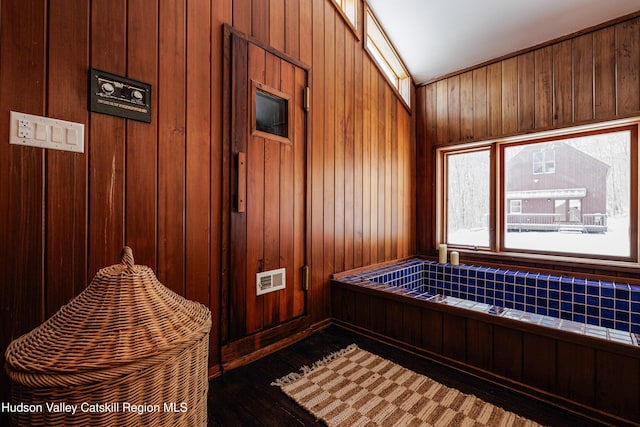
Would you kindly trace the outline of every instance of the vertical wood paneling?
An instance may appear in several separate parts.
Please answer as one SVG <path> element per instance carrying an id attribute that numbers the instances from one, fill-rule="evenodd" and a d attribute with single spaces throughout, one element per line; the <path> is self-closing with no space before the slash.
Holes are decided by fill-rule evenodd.
<path id="1" fill-rule="evenodd" d="M 87 234 L 87 195 L 85 189 L 87 178 L 87 156 L 57 151 L 48 151 L 46 159 L 47 166 L 46 193 L 47 228 L 46 239 L 47 254 L 46 265 L 46 303 L 45 316 L 50 317 L 64 304 L 83 290 L 86 284 L 87 266 L 86 240 Z M 49 32 L 49 78 L 57 84 L 48 86 L 48 114 L 52 117 L 83 123 L 88 123 L 85 94 L 82 88 L 87 78 L 86 70 L 89 62 L 88 51 L 88 38 L 89 8 L 85 1 L 79 0 L 72 5 L 58 1 L 50 1 L 50 28 L 56 29 Z M 70 21 L 84 24 L 70 26 L 64 24 Z M 70 68 L 68 64 L 78 64 Z M 150 197 L 156 198 L 152 191 Z"/>
<path id="2" fill-rule="evenodd" d="M 512 58 L 502 61 L 502 86 L 501 90 L 502 96 L 502 134 L 508 135 L 517 132 L 518 128 L 518 62 L 517 58 Z"/>
<path id="3" fill-rule="evenodd" d="M 284 6 L 285 14 L 285 25 L 282 29 L 286 28 L 285 35 L 285 43 L 284 52 L 294 58 L 298 59 L 300 56 L 300 26 L 301 22 L 300 9 L 300 0 L 285 0 Z"/>
<path id="4" fill-rule="evenodd" d="M 363 96 L 362 143 L 362 159 L 363 165 L 362 170 L 363 174 L 362 191 L 363 195 L 362 206 L 363 211 L 362 220 L 362 265 L 371 265 L 371 255 L 372 237 L 371 239 L 372 217 L 371 202 L 373 195 L 371 189 L 372 176 L 373 172 L 371 165 L 371 147 L 372 143 L 371 118 L 372 109 L 371 90 L 371 63 L 367 56 L 363 54 L 362 63 L 362 88 Z"/>
<path id="5" fill-rule="evenodd" d="M 572 48 L 571 39 L 554 45 L 553 50 L 554 78 L 554 126 L 560 126 L 569 124 L 573 121 L 572 72 L 572 64 L 571 60 L 572 54 Z"/>
<path id="6" fill-rule="evenodd" d="M 159 62 L 158 81 L 163 90 L 157 92 L 158 104 L 163 106 L 158 109 L 158 245 L 158 268 L 156 273 L 159 281 L 178 293 L 184 295 L 185 289 L 184 244 L 185 160 L 186 105 L 174 101 L 182 98 L 186 89 L 186 10 L 183 2 L 161 2 L 159 13 Z"/>
<path id="7" fill-rule="evenodd" d="M 607 411 L 614 414 L 618 414 L 630 420 L 636 420 L 640 419 L 640 407 L 638 404 L 640 400 L 640 366 L 636 358 L 627 357 L 604 351 L 597 351 L 596 356 L 596 379 L 597 389 L 595 398 L 599 408 L 605 409 Z M 625 378 L 624 385 L 621 384 L 619 377 L 622 374 Z"/>
<path id="8" fill-rule="evenodd" d="M 574 102 L 574 120 L 577 122 L 592 120 L 594 115 L 593 102 L 593 34 L 590 33 L 573 40 L 573 72 L 574 90 L 573 94 Z"/>
<path id="9" fill-rule="evenodd" d="M 386 165 L 388 156 L 387 149 L 387 138 L 385 125 L 386 123 L 386 83 L 381 76 L 376 76 L 376 80 L 378 89 L 378 119 L 376 132 L 378 133 L 378 154 L 377 158 L 378 162 L 378 215 L 378 260 L 382 261 L 386 260 L 387 240 L 388 235 L 385 228 L 386 220 L 386 206 L 390 206 L 389 200 L 391 196 L 386 190 L 386 181 L 391 178 L 386 172 Z"/>
<path id="10" fill-rule="evenodd" d="M 124 121 L 119 118 L 91 112 L 89 135 L 91 154 L 89 165 L 89 251 L 90 255 L 89 270 L 91 277 L 101 268 L 119 262 L 118 256 L 124 244 L 124 179 L 126 134 Z M 124 0 L 112 1 L 98 0 L 92 3 L 91 12 L 91 27 L 107 26 L 111 31 L 97 31 L 92 34 L 90 52 L 93 67 L 106 70 L 121 75 L 126 75 L 126 42 L 127 6 Z"/>
<path id="11" fill-rule="evenodd" d="M 280 51 L 285 51 L 285 0 L 268 0 L 269 10 L 269 16 L 268 20 L 269 24 L 269 37 L 268 41 L 269 45 Z M 286 23 L 289 23 L 288 18 Z"/>
<path id="12" fill-rule="evenodd" d="M 345 209 L 345 179 L 346 169 L 345 165 L 346 135 L 345 97 L 346 93 L 345 84 L 345 42 L 346 28 L 342 20 L 338 18 L 335 22 L 335 68 L 334 72 L 335 78 L 334 121 L 334 137 L 335 144 L 334 153 L 335 157 L 334 184 L 335 250 L 335 271 L 345 271 L 345 217 L 348 213 Z"/>
<path id="13" fill-rule="evenodd" d="M 132 121 L 127 124 L 126 168 L 125 215 L 125 241 L 134 251 L 136 263 L 149 266 L 156 272 L 157 267 L 156 256 L 157 204 L 157 145 L 149 142 L 157 140 L 157 110 L 152 108 L 152 124 Z M 131 78 L 150 83 L 152 88 L 157 86 L 158 42 L 157 38 L 158 26 L 158 10 L 156 4 L 150 5 L 143 2 L 130 2 L 127 15 L 127 73 Z"/>
<path id="14" fill-rule="evenodd" d="M 491 325 L 478 321 L 467 319 L 466 340 L 466 355 L 468 363 L 485 370 L 490 371 L 492 368 L 493 347 L 492 349 L 493 337 L 493 330 Z"/>
<path id="15" fill-rule="evenodd" d="M 324 201 L 324 278 L 336 272 L 335 265 L 335 251 L 334 247 L 335 239 L 335 211 L 334 191 L 335 175 L 335 159 L 334 154 L 335 138 L 335 127 L 336 123 L 334 114 L 336 81 L 335 80 L 335 66 L 336 36 L 335 32 L 336 16 L 333 9 L 333 5 L 328 2 L 324 2 L 324 15 L 325 19 L 324 34 L 325 38 L 324 51 L 324 71 L 325 78 L 324 82 L 325 106 L 326 110 L 324 124 Z M 329 301 L 329 289 L 324 286 L 323 298 L 316 302 L 321 305 L 326 305 Z"/>
<path id="16" fill-rule="evenodd" d="M 391 195 L 389 202 L 391 204 L 387 207 L 388 221 L 385 225 L 389 235 L 389 252 L 387 256 L 388 259 L 396 259 L 398 255 L 398 247 L 399 243 L 398 236 L 398 219 L 400 209 L 398 183 L 398 134 L 397 99 L 390 94 L 387 98 L 388 102 L 387 109 L 388 125 L 389 141 L 387 145 L 389 154 L 388 169 L 390 180 L 388 180 L 387 193 Z"/>
<path id="17" fill-rule="evenodd" d="M 535 51 L 535 101 L 535 127 L 539 129 L 544 129 L 550 127 L 553 122 L 553 51 L 549 46 Z"/>
<path id="18" fill-rule="evenodd" d="M 595 99 L 595 119 L 602 119 L 612 117 L 616 114 L 616 76 L 615 72 L 616 68 L 615 59 L 615 29 L 611 27 L 594 32 L 594 81 L 595 89 L 594 93 Z"/>
<path id="19" fill-rule="evenodd" d="M 0 149 L 0 198 L 7 220 L 1 229 L 4 242 L 19 242 L 16 248 L 3 245 L 2 276 L 22 285 L 2 289 L 2 300 L 20 303 L 2 311 L 2 320 L 13 326 L 1 339 L 4 346 L 15 332 L 29 329 L 82 289 L 98 269 L 116 263 L 123 244 L 132 245 L 137 262 L 152 267 L 161 282 L 176 292 L 209 305 L 213 314 L 210 363 L 219 363 L 221 342 L 237 337 L 227 326 L 235 323 L 244 332 L 244 323 L 278 322 L 282 312 L 271 310 L 271 318 L 253 319 L 251 307 L 226 306 L 230 295 L 246 301 L 247 286 L 229 286 L 230 267 L 251 275 L 256 265 L 230 265 L 228 238 L 246 225 L 234 220 L 229 205 L 231 152 L 243 148 L 230 141 L 227 131 L 239 118 L 248 115 L 248 105 L 229 105 L 231 67 L 225 68 L 222 23 L 233 25 L 234 29 L 309 65 L 312 93 L 308 132 L 308 153 L 295 153 L 297 166 L 309 173 L 308 202 L 308 224 L 293 224 L 295 232 L 305 239 L 294 244 L 294 256 L 305 256 L 303 246 L 313 275 L 306 309 L 314 323 L 326 320 L 330 314 L 328 278 L 335 271 L 402 256 L 415 252 L 414 209 L 415 152 L 412 113 L 404 108 L 332 4 L 323 0 L 262 0 L 106 2 L 102 0 L 69 8 L 55 0 L 46 4 L 23 2 L 19 9 L 2 1 L 0 103 L 3 112 L 17 110 L 86 123 L 86 152 L 81 155 L 2 145 Z M 152 84 L 152 120 L 151 124 L 86 111 L 86 71 L 91 66 Z M 306 302 L 284 298 L 286 309 L 302 315 Z M 454 97 L 471 96 L 473 83 L 465 82 L 468 91 L 463 96 L 461 82 Z M 444 120 L 448 123 L 448 87 L 444 87 Z M 282 186 L 292 172 L 285 169 L 277 191 L 292 191 Z M 304 85 L 304 77 L 295 76 L 297 94 Z M 30 52 L 17 60 L 11 56 L 16 49 Z M 239 58 L 233 58 L 237 71 L 248 65 Z M 295 193 L 307 191 L 296 180 Z M 291 225 L 280 217 L 278 229 Z M 460 100 L 451 102 L 455 110 L 462 108 Z M 30 311 L 17 310 L 23 306 L 36 307 Z M 290 153 L 279 151 L 281 160 Z"/>
<path id="20" fill-rule="evenodd" d="M 322 23 L 323 21 L 322 15 L 312 13 L 313 0 L 299 0 L 296 2 L 299 6 L 299 21 L 298 36 L 295 38 L 298 40 L 300 52 L 300 60 L 305 64 L 319 63 L 313 60 L 313 55 L 315 52 L 315 47 L 313 43 L 314 38 L 309 30 L 315 25 L 316 20 Z M 292 43 L 296 43 L 294 40 Z"/>
<path id="21" fill-rule="evenodd" d="M 362 50 L 356 48 L 354 51 L 354 69 L 352 85 L 355 89 L 353 96 L 353 115 L 352 124 L 354 135 L 353 161 L 354 181 L 353 208 L 354 212 L 353 227 L 353 267 L 361 267 L 363 263 L 363 218 L 365 214 L 363 207 L 364 206 L 363 161 L 363 120 L 364 110 L 363 106 L 364 100 L 363 95 L 364 89 L 362 85 L 363 77 L 363 54 Z"/>
<path id="22" fill-rule="evenodd" d="M 254 2 L 253 0 L 233 0 L 233 10 L 232 14 L 233 20 L 231 23 L 237 30 L 242 32 L 248 35 L 252 35 L 252 6 Z"/>
<path id="23" fill-rule="evenodd" d="M 270 28 L 270 0 L 251 0 L 251 36 L 257 40 L 265 44 L 269 44 Z M 281 22 L 285 22 L 283 18 Z M 281 28 L 285 28 L 283 24 Z"/>
<path id="24" fill-rule="evenodd" d="M 224 101 L 223 80 L 223 73 L 214 71 L 224 69 L 223 32 L 221 28 L 223 22 L 232 22 L 232 0 L 221 0 L 212 5 L 211 44 L 211 112 L 211 197 L 211 206 L 210 269 L 211 273 L 208 305 L 215 314 L 216 309 L 222 312 L 222 300 L 225 300 L 225 308 L 228 296 L 227 289 L 224 289 L 224 298 L 222 283 L 226 277 L 227 269 L 226 261 L 223 268 L 223 246 L 222 242 L 228 234 L 228 213 L 222 214 L 222 202 L 223 194 L 222 190 L 223 174 L 222 170 L 223 158 L 223 121 L 228 117 L 230 108 L 228 102 Z M 213 314 L 209 355 L 210 364 L 213 368 L 213 375 L 219 372 L 221 342 L 227 337 L 227 330 L 221 334 L 222 316 Z M 215 110 L 222 114 L 214 114 Z M 228 146 L 224 151 L 228 154 Z"/>
<path id="25" fill-rule="evenodd" d="M 0 210 L 3 220 L 0 229 L 1 252 L 0 273 L 2 280 L 0 287 L 0 320 L 3 325 L 0 335 L 2 349 L 0 359 L 4 364 L 4 350 L 9 341 L 37 326 L 44 319 L 43 282 L 43 249 L 42 232 L 43 190 L 41 185 L 43 177 L 43 150 L 35 148 L 11 146 L 4 140 L 0 147 Z M 0 56 L 2 70 L 0 74 L 0 105 L 4 119 L 0 121 L 1 135 L 9 135 L 9 110 L 38 114 L 45 114 L 46 74 L 46 7 L 41 1 L 11 2 L 3 0 L 0 4 L 0 41 L 2 45 Z M 0 374 L 0 397 L 4 401 L 9 401 L 9 382 L 3 368 Z"/>
<path id="26" fill-rule="evenodd" d="M 251 147 L 246 147 L 247 157 L 247 165 L 246 200 L 253 200 L 258 209 L 247 210 L 246 215 L 239 215 L 246 217 L 246 273 L 244 282 L 246 307 L 246 328 L 244 332 L 249 334 L 262 329 L 264 320 L 263 314 L 265 298 L 257 297 L 253 279 L 258 272 L 276 268 L 276 263 L 274 259 L 278 255 L 273 253 L 273 247 L 279 247 L 279 240 L 274 240 L 278 235 L 274 229 L 277 225 L 273 218 L 273 210 L 264 213 L 265 202 L 278 200 L 274 182 L 279 181 L 274 178 L 265 181 L 265 168 L 271 166 L 274 159 L 273 149 L 269 150 L 269 143 L 259 136 L 249 134 L 247 143 Z M 270 62 L 263 50 L 250 43 L 244 43 L 248 44 L 247 53 L 247 84 L 249 88 L 253 81 L 269 85 L 265 80 Z M 239 117 L 239 127 L 246 127 L 243 117 Z M 240 88 L 239 93 L 249 93 L 248 88 Z M 241 250 L 238 255 L 241 259 L 244 255 Z M 248 108 L 252 108 L 252 102 L 249 102 Z M 241 132 L 237 138 L 242 138 Z M 237 236 L 243 236 L 242 231 Z"/>
<path id="27" fill-rule="evenodd" d="M 522 333 L 513 329 L 496 326 L 493 329 L 493 372 L 508 378 L 518 381 L 522 379 L 522 360 L 523 356 L 522 343 Z"/>
<path id="28" fill-rule="evenodd" d="M 488 103 L 487 94 L 487 67 L 482 67 L 477 69 L 473 70 L 473 138 L 482 138 L 487 136 L 487 107 Z"/>
<path id="29" fill-rule="evenodd" d="M 488 136 L 497 136 L 502 134 L 502 63 L 496 63 L 488 66 L 487 69 L 487 96 L 488 132 Z"/>
<path id="30" fill-rule="evenodd" d="M 557 374 L 554 369 L 548 367 L 556 367 L 556 340 L 546 338 L 526 333 L 523 337 L 523 380 L 528 384 L 530 384 L 542 390 L 551 392 L 555 391 Z"/>
<path id="31" fill-rule="evenodd" d="M 518 56 L 518 131 L 527 131 L 534 128 L 535 106 L 535 55 L 533 52 Z"/>
<path id="32" fill-rule="evenodd" d="M 379 156 L 379 146 L 378 141 L 380 137 L 378 129 L 378 117 L 379 111 L 378 104 L 379 100 L 378 93 L 378 75 L 376 66 L 369 60 L 370 80 L 369 90 L 371 102 L 370 133 L 370 151 L 371 155 L 370 159 L 371 177 L 370 182 L 371 186 L 370 190 L 371 198 L 370 214 L 371 222 L 371 263 L 374 264 L 380 261 L 378 247 L 378 215 L 379 193 L 378 189 L 379 181 L 379 164 L 378 160 Z"/>
<path id="33" fill-rule="evenodd" d="M 454 142 L 460 140 L 461 117 L 460 110 L 461 106 L 460 99 L 460 76 L 455 76 L 447 79 L 447 83 L 448 97 L 447 101 L 448 133 L 447 142 Z"/>
<path id="34" fill-rule="evenodd" d="M 354 113 L 355 115 L 354 95 L 355 91 L 349 89 L 355 87 L 354 65 L 354 46 L 352 42 L 351 37 L 347 34 L 344 47 L 345 58 L 344 67 L 344 98 L 345 104 L 344 115 L 345 119 L 344 124 L 344 231 L 345 242 L 344 249 L 344 269 L 349 270 L 353 268 L 354 264 L 354 250 L 355 236 L 354 232 L 355 210 L 355 135 Z"/>
<path id="35" fill-rule="evenodd" d="M 441 80 L 436 83 L 436 115 L 437 125 L 436 140 L 438 144 L 443 144 L 447 142 L 449 137 L 448 104 L 448 80 Z"/>
<path id="36" fill-rule="evenodd" d="M 617 101 L 617 114 L 624 115 L 640 110 L 640 17 L 635 19 L 618 24 L 615 28 L 616 51 Z"/>
<path id="37" fill-rule="evenodd" d="M 380 78 L 381 89 L 384 94 L 384 102 L 380 103 L 384 119 L 381 123 L 383 127 L 380 131 L 384 136 L 382 145 L 384 152 L 384 162 L 383 166 L 384 176 L 384 184 L 381 190 L 385 193 L 384 201 L 384 205 L 382 205 L 384 221 L 379 223 L 382 227 L 384 238 L 384 250 L 381 255 L 385 261 L 391 259 L 393 250 L 392 231 L 392 209 L 395 207 L 394 202 L 393 183 L 394 177 L 392 171 L 392 127 L 396 125 L 391 117 L 392 111 L 392 105 L 395 101 L 395 97 L 392 95 L 391 90 L 384 79 Z"/>
<path id="38" fill-rule="evenodd" d="M 460 140 L 471 140 L 474 136 L 474 101 L 473 72 L 468 72 L 460 75 Z"/>
<path id="39" fill-rule="evenodd" d="M 593 405 L 595 397 L 595 355 L 593 349 L 578 345 L 559 342 L 557 348 L 557 391 L 560 395 L 583 403 L 587 405 Z"/>
<path id="40" fill-rule="evenodd" d="M 311 120 L 309 121 L 311 137 L 310 141 L 311 181 L 311 241 L 311 251 L 310 258 L 312 283 L 308 299 L 310 306 L 321 305 L 323 301 L 322 296 L 327 293 L 326 288 L 322 286 L 325 279 L 324 266 L 324 156 L 325 143 L 323 143 L 325 110 L 324 105 L 326 91 L 325 86 L 325 69 L 323 65 L 314 67 L 311 80 L 312 96 Z M 324 2 L 320 0 L 313 0 L 313 22 L 312 30 L 313 38 L 313 64 L 324 64 L 325 52 Z M 328 308 L 324 310 L 312 310 L 312 321 L 316 322 L 322 319 L 324 313 L 328 312 Z"/>

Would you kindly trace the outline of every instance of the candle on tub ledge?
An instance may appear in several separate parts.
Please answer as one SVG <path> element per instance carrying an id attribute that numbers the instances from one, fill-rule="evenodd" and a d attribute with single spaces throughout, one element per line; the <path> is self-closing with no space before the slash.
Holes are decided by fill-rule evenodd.
<path id="1" fill-rule="evenodd" d="M 447 263 L 447 245 L 445 244 L 440 244 L 439 247 L 439 263 L 443 264 Z"/>
<path id="2" fill-rule="evenodd" d="M 459 253 L 456 251 L 452 251 L 450 255 L 450 261 L 451 265 L 456 266 L 460 265 L 459 264 Z"/>

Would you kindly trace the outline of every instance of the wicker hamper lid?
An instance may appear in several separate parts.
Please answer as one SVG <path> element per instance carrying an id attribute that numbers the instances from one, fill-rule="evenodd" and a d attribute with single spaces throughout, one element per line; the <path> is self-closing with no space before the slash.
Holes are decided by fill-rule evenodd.
<path id="1" fill-rule="evenodd" d="M 131 249 L 126 247 L 122 250 L 121 263 L 100 270 L 86 289 L 40 326 L 12 342 L 6 350 L 6 369 L 11 379 L 21 384 L 33 386 L 71 386 L 115 379 L 163 361 L 169 354 L 186 347 L 209 333 L 211 325 L 211 312 L 202 304 L 185 299 L 162 285 L 148 266 L 135 265 Z"/>

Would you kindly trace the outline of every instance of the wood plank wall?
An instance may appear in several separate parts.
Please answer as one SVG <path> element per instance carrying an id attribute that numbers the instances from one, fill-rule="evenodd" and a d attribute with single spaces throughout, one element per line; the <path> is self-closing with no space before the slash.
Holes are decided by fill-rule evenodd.
<path id="1" fill-rule="evenodd" d="M 416 88 L 417 204 L 417 252 L 424 254 L 435 254 L 435 148 L 511 136 L 521 134 L 640 115 L 640 18 L 635 14 L 602 27 L 583 32 L 527 51 L 454 74 Z"/>
<path id="2" fill-rule="evenodd" d="M 85 154 L 76 154 L 0 144 L 0 348 L 3 354 L 10 340 L 34 328 L 85 287 L 99 268 L 116 263 L 123 244 L 132 245 L 137 263 L 152 266 L 161 282 L 180 294 L 208 305 L 213 313 L 210 366 L 215 370 L 219 362 L 220 281 L 226 265 L 221 254 L 224 219 L 222 208 L 223 24 L 228 24 L 310 66 L 312 95 L 308 167 L 310 180 L 308 242 L 312 281 L 309 307 L 313 322 L 322 322 L 330 316 L 329 277 L 332 273 L 414 253 L 414 121 L 362 48 L 362 44 L 329 0 L 188 0 L 164 2 L 156 0 L 25 0 L 20 2 L 0 0 L 0 135 L 9 134 L 9 110 L 13 110 L 85 123 Z M 91 66 L 153 84 L 153 117 L 150 125 L 87 111 L 87 72 Z M 0 400 L 7 400 L 8 386 L 2 371 Z"/>

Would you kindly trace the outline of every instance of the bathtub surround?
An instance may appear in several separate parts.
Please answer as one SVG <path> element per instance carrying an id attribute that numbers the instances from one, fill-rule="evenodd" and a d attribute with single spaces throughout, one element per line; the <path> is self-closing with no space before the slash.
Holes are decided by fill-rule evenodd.
<path id="1" fill-rule="evenodd" d="M 456 266 L 420 259 L 412 259 L 406 261 L 340 278 L 345 282 L 374 287 L 384 286 L 397 287 L 392 292 L 402 292 L 417 298 L 439 301 L 497 315 L 613 340 L 636 345 L 640 342 L 640 286 L 616 282 L 589 280 L 583 278 L 554 275 L 463 264 Z"/>
<path id="2" fill-rule="evenodd" d="M 640 427 L 640 356 L 637 333 L 624 331 L 570 320 L 579 310 L 561 300 L 564 294 L 585 295 L 598 289 L 598 298 L 612 298 L 614 305 L 625 296 L 634 304 L 638 288 L 601 281 L 593 282 L 581 279 L 464 265 L 456 267 L 422 259 L 410 260 L 335 275 L 332 281 L 332 319 L 335 324 L 395 346 L 406 348 L 426 358 L 501 385 L 512 392 L 523 394 L 584 415 L 607 425 L 631 425 Z M 530 313 L 525 304 L 536 289 L 545 290 L 550 298 L 547 303 L 536 300 Z M 543 308 L 560 312 L 559 318 L 535 312 Z M 636 313 L 637 307 L 631 304 L 631 310 Z"/>

